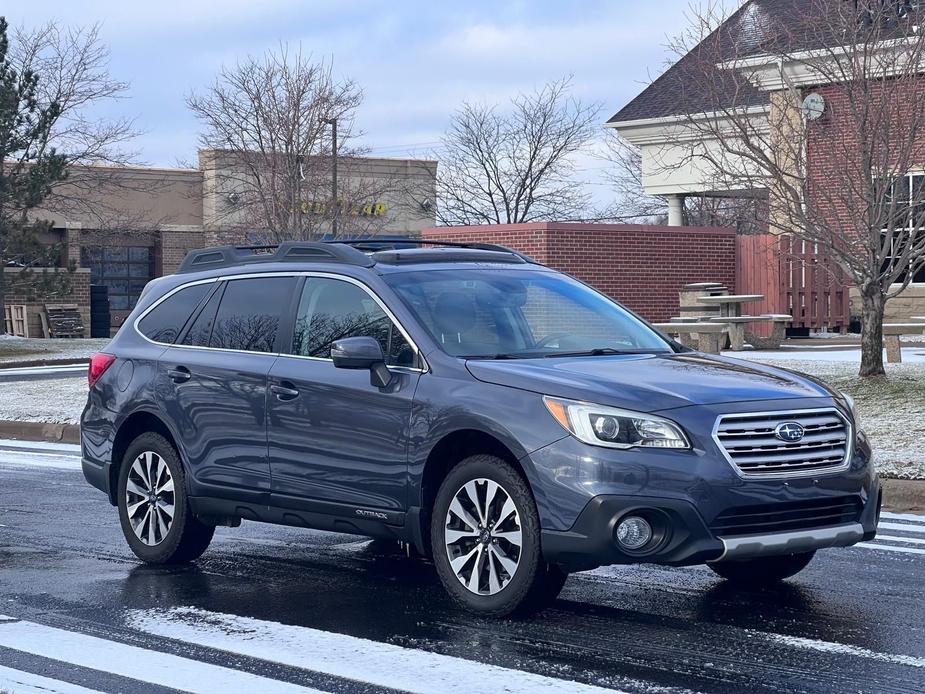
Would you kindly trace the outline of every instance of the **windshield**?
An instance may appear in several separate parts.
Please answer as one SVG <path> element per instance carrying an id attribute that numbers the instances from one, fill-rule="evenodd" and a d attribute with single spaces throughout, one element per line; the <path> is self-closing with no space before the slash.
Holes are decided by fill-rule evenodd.
<path id="1" fill-rule="evenodd" d="M 468 269 L 448 271 L 386 274 L 385 279 L 435 339 L 451 355 L 468 358 L 530 358 L 632 353 L 666 353 L 674 351 L 665 340 L 634 316 L 600 293 L 564 275 L 538 271 L 503 271 L 484 269 Z"/>

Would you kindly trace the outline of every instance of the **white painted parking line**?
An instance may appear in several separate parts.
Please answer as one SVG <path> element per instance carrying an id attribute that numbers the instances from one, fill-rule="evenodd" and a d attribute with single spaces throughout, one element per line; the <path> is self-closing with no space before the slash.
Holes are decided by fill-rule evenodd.
<path id="1" fill-rule="evenodd" d="M 100 692 L 70 683 L 57 680 L 31 673 L 0 666 L 0 691 L 7 691 L 13 694 L 100 694 Z"/>
<path id="2" fill-rule="evenodd" d="M 218 691 L 227 694 L 275 694 L 318 693 L 315 690 L 170 654 L 25 621 L 0 623 L 0 646 L 46 658 L 153 684 L 196 694 L 213 694 Z"/>
<path id="3" fill-rule="evenodd" d="M 538 693 L 587 694 L 608 692 L 612 690 L 446 655 L 325 631 L 192 608 L 176 608 L 168 610 L 138 610 L 130 612 L 127 621 L 130 626 L 140 631 L 241 655 L 257 658 L 384 687 L 419 693 L 463 694 L 482 693 L 529 694 Z"/>

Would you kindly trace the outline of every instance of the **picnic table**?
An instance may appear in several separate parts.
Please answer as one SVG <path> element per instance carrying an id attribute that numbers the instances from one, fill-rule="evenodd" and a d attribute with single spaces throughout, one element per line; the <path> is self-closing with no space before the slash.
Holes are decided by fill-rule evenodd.
<path id="1" fill-rule="evenodd" d="M 667 334 L 677 336 L 680 342 L 703 352 L 719 354 L 725 341 L 727 331 L 729 326 L 725 323 L 717 322 L 685 322 L 671 321 L 667 323 L 658 323 L 652 324 Z"/>
<path id="2" fill-rule="evenodd" d="M 708 305 L 719 305 L 720 317 L 721 318 L 742 316 L 742 304 L 764 300 L 765 296 L 756 294 L 750 295 L 733 295 L 709 295 L 698 297 L 698 303 Z"/>

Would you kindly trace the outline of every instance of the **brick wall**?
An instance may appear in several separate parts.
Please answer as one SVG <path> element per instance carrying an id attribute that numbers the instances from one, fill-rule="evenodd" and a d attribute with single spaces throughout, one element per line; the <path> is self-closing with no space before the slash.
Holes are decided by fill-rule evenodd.
<path id="1" fill-rule="evenodd" d="M 160 276 L 174 273 L 179 267 L 189 250 L 201 248 L 207 245 L 202 230 L 164 230 L 160 231 L 158 241 L 156 245 L 156 260 L 155 275 Z"/>
<path id="2" fill-rule="evenodd" d="M 80 312 L 85 329 L 85 336 L 89 336 L 90 320 L 90 273 L 88 269 L 79 268 L 70 275 L 70 291 L 65 294 L 54 296 L 44 297 L 8 291 L 5 296 L 5 305 L 20 304 L 26 304 L 27 316 L 30 337 L 43 337 L 41 318 L 45 303 L 64 304 L 77 304 Z M 13 268 L 6 268 L 7 278 L 20 270 Z"/>
<path id="3" fill-rule="evenodd" d="M 574 275 L 653 321 L 664 321 L 678 313 L 678 292 L 685 283 L 715 281 L 735 287 L 735 230 L 718 228 L 552 223 L 536 223 L 520 225 L 457 227 L 438 227 L 425 230 L 424 237 L 460 241 L 497 243 L 525 253 L 543 264 Z"/>

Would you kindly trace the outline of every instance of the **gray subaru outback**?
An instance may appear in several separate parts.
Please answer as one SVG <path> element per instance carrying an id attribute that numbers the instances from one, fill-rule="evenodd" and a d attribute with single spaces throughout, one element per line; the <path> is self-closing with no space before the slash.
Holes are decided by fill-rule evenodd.
<path id="1" fill-rule="evenodd" d="M 557 597 L 569 573 L 612 564 L 653 563 L 677 566 L 704 564 L 730 582 L 756 584 L 785 579 L 806 568 L 817 550 L 870 540 L 876 532 L 882 493 L 851 399 L 806 375 L 693 351 L 672 341 L 628 310 L 585 284 L 501 246 L 422 242 L 287 243 L 273 248 L 218 247 L 191 252 L 176 274 L 151 281 L 124 327 L 90 364 L 88 401 L 80 424 L 85 478 L 115 505 L 131 551 L 147 563 L 193 561 L 207 549 L 216 526 L 238 526 L 243 519 L 399 540 L 429 559 L 450 596 L 468 609 L 491 616 L 536 611 Z"/>

